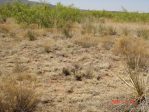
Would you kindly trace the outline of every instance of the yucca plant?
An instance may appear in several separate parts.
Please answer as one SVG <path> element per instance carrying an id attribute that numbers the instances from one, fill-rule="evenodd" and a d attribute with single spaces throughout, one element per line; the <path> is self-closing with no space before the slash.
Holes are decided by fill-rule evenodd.
<path id="1" fill-rule="evenodd" d="M 137 98 L 137 102 L 138 104 L 145 100 L 146 91 L 148 88 L 148 76 L 144 76 L 142 75 L 146 70 L 148 67 L 149 61 L 148 63 L 149 58 L 149 54 L 148 47 L 146 47 L 146 45 L 145 41 L 139 39 L 135 39 L 135 40 L 131 38 L 121 38 L 117 43 L 115 48 L 118 54 L 120 54 L 125 57 L 125 60 L 127 67 L 129 79 L 129 81 L 126 81 L 125 78 L 122 78 L 119 76 L 120 79 L 125 82 L 125 84 L 129 86 L 129 87 L 135 91 Z"/>

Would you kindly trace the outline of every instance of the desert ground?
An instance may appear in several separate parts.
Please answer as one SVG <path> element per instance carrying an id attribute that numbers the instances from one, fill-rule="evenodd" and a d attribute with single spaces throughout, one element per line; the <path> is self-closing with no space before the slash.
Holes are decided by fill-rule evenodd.
<path id="1" fill-rule="evenodd" d="M 33 26 L 30 28 L 25 28 L 19 25 L 12 19 L 8 19 L 5 23 L 0 23 L 0 72 L 1 82 L 3 83 L 7 80 L 14 79 L 21 84 L 25 86 L 30 85 L 34 85 L 34 92 L 36 92 L 40 95 L 38 97 L 39 101 L 36 112 L 125 112 L 132 112 L 135 107 L 131 101 L 136 98 L 133 88 L 128 87 L 126 83 L 119 78 L 119 76 L 125 78 L 129 82 L 126 63 L 123 56 L 118 55 L 113 52 L 115 48 L 115 44 L 120 38 L 124 37 L 134 37 L 136 42 L 139 38 L 137 34 L 138 29 L 142 29 L 149 30 L 148 24 L 138 23 L 118 23 L 105 20 L 105 22 L 97 21 L 97 23 L 90 23 L 94 27 L 88 31 L 87 26 L 88 23 L 83 24 L 74 24 L 73 27 L 69 33 L 71 33 L 70 39 L 66 34 L 61 32 L 56 29 L 40 29 Z M 113 29 L 108 30 L 104 30 L 104 27 L 108 28 L 109 27 Z M 144 76 L 147 76 L 148 72 L 143 71 Z M 148 39 L 145 40 L 148 46 Z M 113 102 L 116 100 L 120 102 Z M 13 83 L 12 86 L 13 89 Z"/>

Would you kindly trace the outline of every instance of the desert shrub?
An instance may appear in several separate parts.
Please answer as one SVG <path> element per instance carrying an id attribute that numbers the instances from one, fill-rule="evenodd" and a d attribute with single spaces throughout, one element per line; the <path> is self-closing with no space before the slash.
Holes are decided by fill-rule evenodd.
<path id="1" fill-rule="evenodd" d="M 38 96 L 36 94 L 35 89 L 30 86 L 25 85 L 23 84 L 19 84 L 15 81 L 9 78 L 8 77 L 6 81 L 6 78 L 4 83 L 1 82 L 0 89 L 1 87 L 0 96 L 0 112 L 34 112 L 36 110 L 38 102 L 39 102 L 38 100 Z"/>
<path id="2" fill-rule="evenodd" d="M 39 4 L 31 5 L 25 4 L 21 2 L 18 1 L 11 4 L 7 4 L 3 5 L 0 6 L 0 14 L 4 17 L 12 17 L 16 19 L 18 23 L 24 23 L 29 25 L 30 24 L 36 24 L 40 27 L 47 27 L 45 28 L 54 27 L 61 27 L 67 23 L 67 21 L 78 22 L 80 21 L 80 13 L 79 9 L 74 8 L 70 6 L 68 7 L 66 7 L 62 5 L 59 3 L 54 7 L 53 8 L 48 5 Z"/>
<path id="3" fill-rule="evenodd" d="M 79 22 L 84 21 L 84 19 L 88 17 L 89 18 L 91 17 L 96 19 L 98 18 L 102 24 L 103 23 L 105 22 L 105 19 L 111 19 L 117 21 L 136 22 L 149 22 L 149 15 L 144 13 L 139 13 L 117 12 L 99 11 L 81 11 L 78 9 L 71 6 L 66 7 L 59 3 L 54 7 L 51 7 L 47 4 L 37 4 L 31 5 L 23 3 L 19 1 L 17 1 L 10 4 L 6 4 L 0 5 L 0 21 L 5 22 L 6 18 L 12 17 L 16 19 L 18 23 L 24 23 L 28 25 L 33 24 L 37 24 L 39 28 L 40 27 L 44 27 L 48 28 L 53 27 L 63 27 L 67 21 L 75 22 Z"/>

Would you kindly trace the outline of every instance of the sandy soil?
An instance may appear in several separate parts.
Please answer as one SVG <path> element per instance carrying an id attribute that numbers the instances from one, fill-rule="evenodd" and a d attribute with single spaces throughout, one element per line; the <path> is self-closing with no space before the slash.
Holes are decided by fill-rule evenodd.
<path id="1" fill-rule="evenodd" d="M 41 97 L 41 101 L 38 107 L 38 112 L 116 112 L 117 109 L 119 112 L 123 112 L 123 109 L 128 107 L 131 105 L 121 104 L 115 105 L 111 102 L 116 99 L 125 101 L 129 97 L 131 93 L 127 86 L 116 76 L 119 75 L 125 75 L 125 68 L 122 63 L 120 57 L 114 55 L 111 50 L 106 50 L 99 45 L 87 48 L 83 48 L 83 47 L 75 44 L 72 39 L 61 38 L 50 33 L 44 38 L 39 38 L 34 41 L 30 41 L 26 39 L 18 40 L 15 38 L 8 37 L 2 33 L 0 35 L 0 75 L 12 75 L 16 74 L 16 64 L 20 64 L 18 69 L 22 70 L 17 74 L 27 73 L 25 74 L 32 74 L 37 77 L 37 86 L 38 92 L 42 94 Z M 54 43 L 50 48 L 49 53 L 45 52 L 43 44 L 52 39 Z"/>

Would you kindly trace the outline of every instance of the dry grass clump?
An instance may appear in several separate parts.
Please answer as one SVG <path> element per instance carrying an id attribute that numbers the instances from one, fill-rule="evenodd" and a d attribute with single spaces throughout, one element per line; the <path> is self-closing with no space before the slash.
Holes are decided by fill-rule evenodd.
<path id="1" fill-rule="evenodd" d="M 89 36 L 83 36 L 81 37 L 75 38 L 74 40 L 75 44 L 79 45 L 85 48 L 87 48 L 91 47 L 96 46 L 99 44 L 99 39 L 95 37 Z"/>
<path id="2" fill-rule="evenodd" d="M 125 58 L 129 67 L 129 68 L 134 69 L 140 68 L 144 68 L 148 65 L 149 51 L 147 45 L 147 44 L 144 40 L 140 39 L 132 38 L 125 37 L 123 38 L 119 38 L 116 42 L 115 46 L 114 47 L 114 53 L 123 55 L 124 57 L 125 55 Z"/>
<path id="3" fill-rule="evenodd" d="M 137 32 L 137 36 L 140 37 L 145 38 L 143 39 L 148 39 L 149 35 L 149 30 L 143 29 L 138 29 Z"/>
<path id="4" fill-rule="evenodd" d="M 7 80 L 6 78 L 1 80 L 0 87 L 1 91 L 0 92 L 0 112 L 34 112 L 36 109 L 37 105 L 39 101 L 38 102 L 38 97 L 36 93 L 35 89 L 30 83 L 30 86 L 27 86 L 27 84 L 17 82 L 17 81 L 14 80 L 16 79 L 11 79 L 7 77 Z"/>

